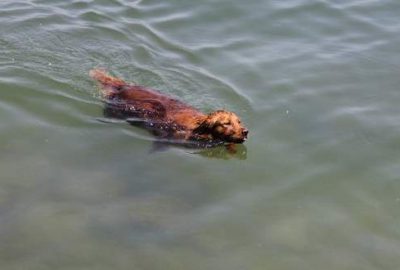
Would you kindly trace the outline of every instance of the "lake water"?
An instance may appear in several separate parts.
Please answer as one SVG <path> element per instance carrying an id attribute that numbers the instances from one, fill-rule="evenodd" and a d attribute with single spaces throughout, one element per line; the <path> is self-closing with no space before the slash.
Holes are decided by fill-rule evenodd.
<path id="1" fill-rule="evenodd" d="M 0 267 L 5 270 L 104 269 L 200 269 L 236 270 L 254 269 L 333 269 L 399 269 L 400 265 L 400 1 L 372 0 L 249 0 L 194 1 L 122 0 L 2 0 L 0 6 Z M 87 74 L 94 67 L 104 67 L 126 80 L 154 88 L 181 99 L 205 111 L 224 108 L 237 112 L 250 131 L 248 140 L 234 156 L 222 148 L 198 151 L 173 147 L 159 152 L 152 151 L 153 137 L 144 131 L 124 123 L 103 121 L 102 104 L 96 87 Z"/>

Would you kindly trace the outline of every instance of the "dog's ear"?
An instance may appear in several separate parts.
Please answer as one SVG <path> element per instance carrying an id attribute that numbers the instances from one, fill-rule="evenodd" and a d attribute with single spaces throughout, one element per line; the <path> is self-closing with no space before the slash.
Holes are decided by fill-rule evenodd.
<path id="1" fill-rule="evenodd" d="M 208 116 L 203 119 L 199 121 L 199 123 L 198 127 L 193 130 L 194 133 L 201 134 L 206 134 L 210 133 L 214 124 L 211 117 L 209 116 Z"/>

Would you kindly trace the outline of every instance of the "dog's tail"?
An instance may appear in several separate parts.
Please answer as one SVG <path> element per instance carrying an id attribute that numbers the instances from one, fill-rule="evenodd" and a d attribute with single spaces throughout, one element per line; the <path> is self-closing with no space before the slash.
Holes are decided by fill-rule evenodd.
<path id="1" fill-rule="evenodd" d="M 113 88 L 117 89 L 127 84 L 126 83 L 126 82 L 121 79 L 112 76 L 107 73 L 105 69 L 101 69 L 97 68 L 92 70 L 89 73 L 90 77 L 94 79 L 100 83 L 103 87 L 109 88 Z"/>

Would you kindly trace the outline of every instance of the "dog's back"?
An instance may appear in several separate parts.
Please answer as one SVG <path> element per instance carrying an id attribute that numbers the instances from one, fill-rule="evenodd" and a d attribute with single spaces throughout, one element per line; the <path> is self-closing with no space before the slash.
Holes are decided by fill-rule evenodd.
<path id="1" fill-rule="evenodd" d="M 194 108 L 176 99 L 170 97 L 155 90 L 140 86 L 127 83 L 121 79 L 112 76 L 102 69 L 95 69 L 90 72 L 90 76 L 100 83 L 102 95 L 106 104 L 106 108 L 105 112 L 107 116 L 122 118 L 138 117 L 158 121 L 167 121 L 174 122 L 181 126 L 188 127 L 194 126 L 193 119 L 196 116 L 204 116 L 201 112 Z"/>

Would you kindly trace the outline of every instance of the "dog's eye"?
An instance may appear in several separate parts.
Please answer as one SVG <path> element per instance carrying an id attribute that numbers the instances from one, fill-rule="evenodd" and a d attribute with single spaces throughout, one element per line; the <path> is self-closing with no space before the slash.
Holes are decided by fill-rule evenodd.
<path id="1" fill-rule="evenodd" d="M 224 129 L 222 126 L 217 126 L 215 129 L 217 132 L 222 133 Z"/>

